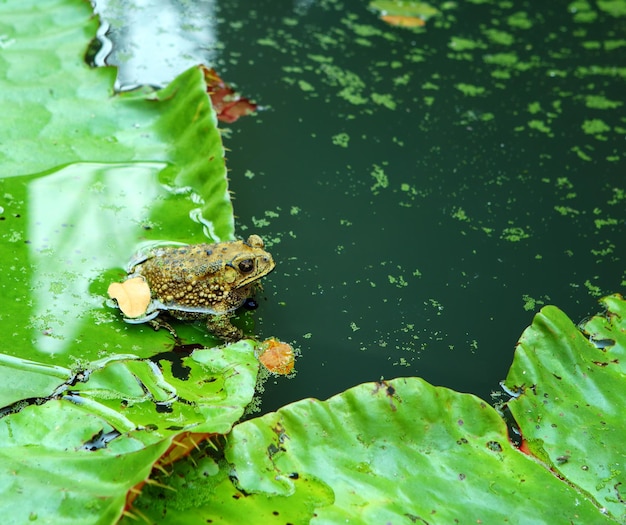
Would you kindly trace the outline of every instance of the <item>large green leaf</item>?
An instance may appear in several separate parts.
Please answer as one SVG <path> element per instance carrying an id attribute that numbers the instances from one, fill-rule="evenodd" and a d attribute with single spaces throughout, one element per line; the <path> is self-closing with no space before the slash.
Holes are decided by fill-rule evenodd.
<path id="1" fill-rule="evenodd" d="M 611 521 L 578 490 L 560 480 L 541 465 L 523 454 L 509 443 L 505 422 L 494 409 L 476 397 L 433 386 L 417 378 L 401 378 L 385 383 L 362 384 L 326 401 L 305 400 L 285 407 L 272 414 L 237 425 L 228 438 L 226 457 L 234 469 L 236 486 L 218 474 L 215 480 L 206 481 L 207 472 L 166 477 L 162 480 L 177 491 L 167 495 L 167 514 L 155 494 L 165 495 L 161 489 L 150 489 L 151 498 L 139 507 L 140 512 L 149 516 L 153 523 L 184 523 L 192 517 L 218 523 L 231 523 L 235 516 L 252 515 L 255 523 L 268 523 L 277 516 L 294 523 L 452 523 L 456 521 L 471 523 L 607 523 Z"/>
<path id="2" fill-rule="evenodd" d="M 531 327 L 525 331 L 518 345 L 513 365 L 506 381 L 507 388 L 520 393 L 519 397 L 508 403 L 531 453 L 547 463 L 554 472 L 566 479 L 622 523 L 626 520 L 626 442 L 624 438 L 624 419 L 626 412 L 624 361 L 626 302 L 618 295 L 603 300 L 609 309 L 607 317 L 595 317 L 583 326 L 591 334 L 591 341 L 559 310 L 552 306 L 544 307 L 536 317 Z"/>
<path id="3" fill-rule="evenodd" d="M 10 304 L 0 320 L 3 331 L 11 335 L 11 345 L 3 345 L 6 353 L 35 361 L 70 367 L 119 352 L 130 352 L 145 357 L 161 350 L 168 340 L 166 332 L 155 333 L 150 327 L 125 325 L 117 309 L 106 303 L 108 284 L 123 277 L 123 268 L 140 241 L 154 238 L 190 240 L 199 236 L 199 226 L 188 217 L 197 206 L 193 201 L 193 194 L 170 190 L 158 180 L 164 163 L 135 163 L 120 164 L 74 163 L 41 175 L 23 176 L 0 180 L 6 219 L 2 224 L 5 233 L 0 239 L 0 250 L 8 255 L 0 280 L 6 302 Z M 199 331 L 195 341 L 211 343 L 211 338 L 202 339 Z"/>
<path id="4" fill-rule="evenodd" d="M 196 86 L 189 88 L 176 82 L 157 94 L 147 95 L 143 91 L 135 95 L 113 96 L 116 68 L 89 68 L 84 61 L 86 43 L 95 36 L 99 21 L 93 14 L 90 2 L 83 0 L 26 0 L 19 2 L 3 2 L 0 6 L 0 90 L 3 94 L 0 103 L 3 139 L 0 143 L 0 175 L 9 176 L 37 173 L 52 167 L 78 161 L 125 162 L 137 160 L 174 162 L 168 181 L 193 188 L 206 198 L 210 196 L 209 186 L 214 183 L 211 210 L 220 205 L 229 207 L 228 196 L 225 192 L 223 150 L 215 122 L 215 116 L 205 92 L 201 72 L 194 67 L 187 75 Z M 232 221 L 220 216 L 216 228 L 219 238 L 228 238 L 232 233 Z M 214 180 L 211 173 L 217 173 L 221 181 Z"/>
<path id="5" fill-rule="evenodd" d="M 0 508 L 4 523 L 24 523 L 35 517 L 39 523 L 113 523 L 121 516 L 128 490 L 148 477 L 154 463 L 183 431 L 224 435 L 242 415 L 254 394 L 258 366 L 251 343 L 242 341 L 223 348 L 197 350 L 179 362 L 179 378 L 172 375 L 172 362 L 161 360 L 162 371 L 154 362 L 127 359 L 108 360 L 90 374 L 87 381 L 67 386 L 58 400 L 48 400 L 43 404 L 17 405 L 14 412 L 0 419 L 0 459 L 4 468 L 0 473 Z"/>
<path id="6" fill-rule="evenodd" d="M 335 523 L 359 517 L 362 523 L 389 522 L 408 518 L 413 521 L 493 523 L 511 519 L 512 508 L 519 513 L 523 505 L 523 523 L 557 523 L 561 522 L 602 523 L 606 518 L 576 490 L 521 454 L 509 443 L 504 422 L 490 406 L 473 396 L 434 387 L 419 379 L 405 378 L 382 384 L 361 385 L 323 403 L 309 400 L 289 406 L 259 420 L 238 425 L 232 433 L 226 455 L 235 467 L 240 488 L 248 492 L 285 495 L 298 491 L 298 479 L 315 480 L 328 486 L 334 494 L 333 505 L 317 507 L 314 522 Z M 265 451 L 260 457 L 253 450 Z"/>
<path id="7" fill-rule="evenodd" d="M 32 405 L 11 416 L 0 419 L 0 460 L 2 467 L 0 483 L 2 522 L 11 525 L 20 525 L 31 522 L 54 525 L 61 524 L 114 524 L 123 511 L 127 491 L 148 476 L 154 462 L 169 446 L 168 441 L 161 441 L 149 446 L 130 436 L 126 439 L 113 441 L 111 447 L 89 451 L 89 444 L 94 437 L 105 434 L 113 430 L 102 418 L 85 412 L 67 401 L 51 401 L 42 406 Z"/>
<path id="8" fill-rule="evenodd" d="M 21 400 L 32 398 L 44 398 L 72 379 L 73 373 L 70 369 L 57 366 L 48 365 L 11 356 L 4 354 L 0 354 L 0 379 L 2 386 L 0 390 L 0 408 L 8 406 Z"/>
<path id="9" fill-rule="evenodd" d="M 324 402 L 308 399 L 286 406 L 276 412 L 236 425 L 226 441 L 225 458 L 217 463 L 206 454 L 196 459 L 201 467 L 193 470 L 186 462 L 175 466 L 173 474 L 160 479 L 176 492 L 151 487 L 137 502 L 137 512 L 146 515 L 151 523 L 178 524 L 208 520 L 214 523 L 250 522 L 267 523 L 274 519 L 292 523 L 465 523 L 625 523 L 624 473 L 626 450 L 623 437 L 624 387 L 623 361 L 626 321 L 626 302 L 619 295 L 603 299 L 608 314 L 592 318 L 582 326 L 593 343 L 556 307 L 544 307 L 521 337 L 505 387 L 516 395 L 508 404 L 526 442 L 521 453 L 510 441 L 505 422 L 494 408 L 474 396 L 436 387 L 416 378 L 400 378 L 389 382 L 362 384 Z"/>
<path id="10" fill-rule="evenodd" d="M 206 239 L 221 240 L 233 238 L 233 214 L 228 192 L 223 145 L 200 69 L 189 69 L 161 91 L 144 90 L 126 95 L 113 94 L 114 68 L 89 69 L 83 58 L 88 39 L 94 38 L 98 23 L 87 1 L 75 0 L 43 2 L 0 3 L 0 114 L 0 211 L 0 252 L 5 254 L 0 284 L 7 307 L 0 318 L 0 329 L 11 338 L 2 345 L 2 353 L 31 361 L 69 368 L 82 368 L 86 362 L 123 352 L 145 357 L 163 350 L 170 342 L 166 333 L 122 323 L 118 311 L 105 302 L 108 283 L 123 276 L 123 266 L 140 243 L 152 240 L 201 241 Z M 201 331 L 187 330 L 187 341 L 210 345 L 214 340 Z M 14 372 L 6 368 L 0 375 L 5 378 Z"/>
<path id="11" fill-rule="evenodd" d="M 224 347 L 198 350 L 174 363 L 171 358 L 157 361 L 125 359 L 107 361 L 102 367 L 90 372 L 88 380 L 69 387 L 65 394 L 65 398 L 73 401 L 89 412 L 99 414 L 118 430 L 151 429 L 146 441 L 150 442 L 173 436 L 183 431 L 225 434 L 243 414 L 245 408 L 252 399 L 259 365 L 250 341 L 242 341 Z"/>

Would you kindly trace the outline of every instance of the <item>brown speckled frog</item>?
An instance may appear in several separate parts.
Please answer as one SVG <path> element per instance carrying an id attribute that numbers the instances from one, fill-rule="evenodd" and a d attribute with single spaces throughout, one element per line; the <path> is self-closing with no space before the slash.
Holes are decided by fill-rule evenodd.
<path id="1" fill-rule="evenodd" d="M 230 319 L 234 311 L 253 295 L 259 279 L 271 272 L 275 266 L 272 256 L 264 250 L 264 243 L 258 235 L 250 235 L 246 241 L 240 240 L 220 243 L 157 247 L 147 252 L 137 254 L 133 259 L 129 271 L 129 279 L 144 278 L 150 290 L 150 304 L 140 316 L 125 319 L 131 323 L 151 322 L 162 310 L 178 319 L 207 319 L 207 328 L 218 337 L 226 341 L 236 341 L 243 337 L 242 331 L 231 324 Z"/>

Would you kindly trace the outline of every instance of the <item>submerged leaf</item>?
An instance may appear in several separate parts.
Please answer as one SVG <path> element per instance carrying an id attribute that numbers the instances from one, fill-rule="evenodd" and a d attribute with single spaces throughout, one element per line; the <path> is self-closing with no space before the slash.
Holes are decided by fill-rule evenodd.
<path id="1" fill-rule="evenodd" d="M 439 14 L 439 10 L 427 3 L 408 0 L 374 0 L 369 3 L 369 8 L 379 12 L 381 20 L 391 25 L 412 28 L 419 27 L 423 27 L 430 18 Z"/>
<path id="2" fill-rule="evenodd" d="M 417 17 L 404 16 L 396 15 L 381 15 L 380 19 L 391 25 L 405 27 L 423 27 L 426 23 L 424 19 Z"/>

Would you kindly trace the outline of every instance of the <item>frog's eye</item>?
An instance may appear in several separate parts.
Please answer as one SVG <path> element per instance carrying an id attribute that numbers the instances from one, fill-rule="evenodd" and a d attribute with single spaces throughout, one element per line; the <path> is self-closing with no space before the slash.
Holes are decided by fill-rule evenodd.
<path id="1" fill-rule="evenodd" d="M 254 264 L 252 260 L 250 259 L 246 259 L 240 262 L 239 262 L 238 266 L 240 271 L 245 274 L 251 272 L 254 268 Z"/>

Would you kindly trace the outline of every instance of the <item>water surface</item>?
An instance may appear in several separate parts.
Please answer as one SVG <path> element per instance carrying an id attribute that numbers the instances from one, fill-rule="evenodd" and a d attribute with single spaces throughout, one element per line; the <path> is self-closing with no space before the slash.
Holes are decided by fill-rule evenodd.
<path id="1" fill-rule="evenodd" d="M 598 296 L 623 290 L 626 279 L 623 242 L 625 225 L 624 141 L 626 121 L 623 105 L 625 18 L 613 3 L 555 2 L 544 4 L 488 0 L 435 4 L 442 12 L 419 31 L 388 26 L 360 0 L 280 3 L 263 0 L 255 2 L 207 2 L 97 3 L 113 27 L 114 54 L 108 60 L 121 65 L 119 85 L 160 84 L 196 62 L 206 62 L 264 109 L 227 127 L 225 141 L 239 235 L 262 234 L 279 264 L 267 279 L 258 314 L 258 333 L 291 342 L 301 350 L 296 377 L 267 384 L 264 411 L 307 396 L 325 398 L 363 381 L 409 375 L 488 398 L 509 369 L 516 340 L 543 304 L 559 305 L 575 322 L 598 311 Z M 142 38 L 130 39 L 141 28 Z M 158 8 L 159 18 L 148 14 Z"/>

